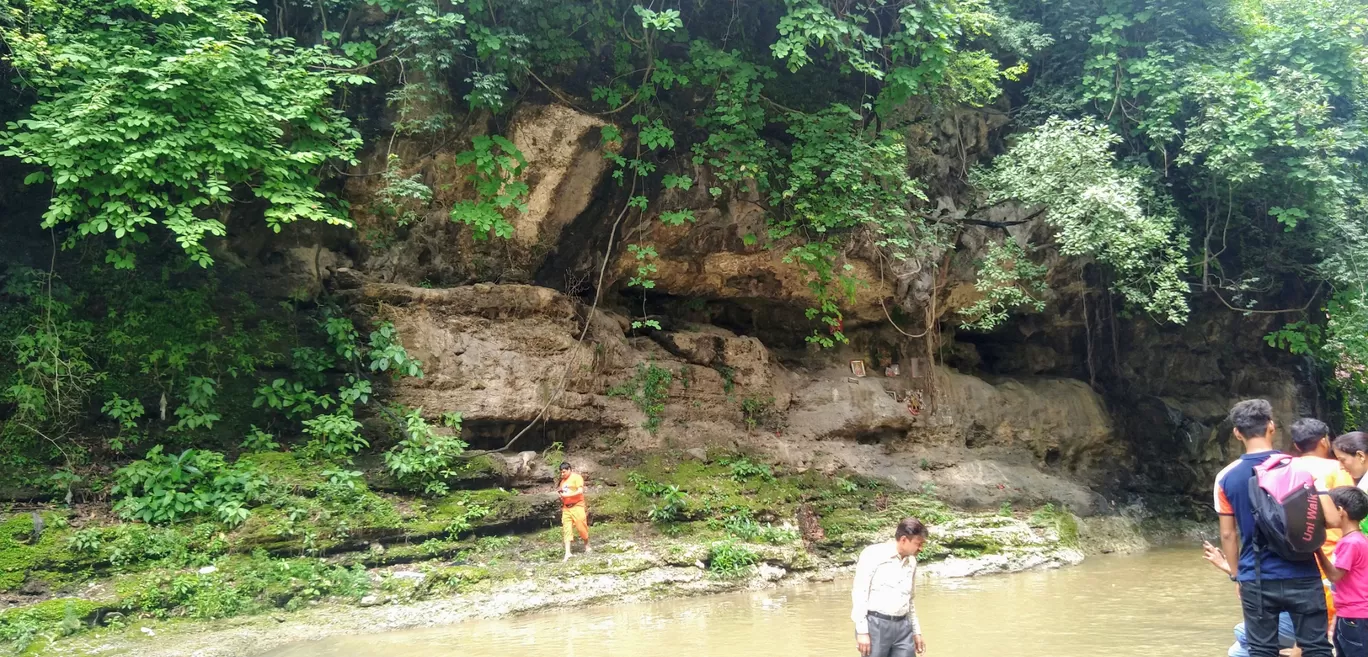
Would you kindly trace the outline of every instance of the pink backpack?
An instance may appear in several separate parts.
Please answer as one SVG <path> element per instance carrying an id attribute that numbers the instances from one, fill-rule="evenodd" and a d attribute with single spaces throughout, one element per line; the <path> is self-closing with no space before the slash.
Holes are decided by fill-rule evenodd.
<path id="1" fill-rule="evenodd" d="M 1285 454 L 1273 454 L 1254 469 L 1254 476 L 1249 479 L 1251 506 L 1258 532 L 1254 542 L 1257 550 L 1267 549 L 1290 561 L 1312 560 L 1325 541 L 1325 527 L 1322 507 L 1313 474 L 1307 469 L 1299 465 L 1293 457 Z"/>

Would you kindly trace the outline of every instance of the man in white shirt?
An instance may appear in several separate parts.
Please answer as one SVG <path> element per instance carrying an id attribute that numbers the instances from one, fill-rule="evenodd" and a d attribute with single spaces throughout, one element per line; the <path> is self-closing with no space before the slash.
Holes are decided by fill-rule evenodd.
<path id="1" fill-rule="evenodd" d="M 863 657 L 907 657 L 925 652 L 925 642 L 922 637 L 913 602 L 917 555 L 923 547 L 928 535 L 927 528 L 920 520 L 908 517 L 898 523 L 893 541 L 869 546 L 861 554 L 857 562 L 852 598 L 852 619 L 855 624 L 858 650 Z"/>

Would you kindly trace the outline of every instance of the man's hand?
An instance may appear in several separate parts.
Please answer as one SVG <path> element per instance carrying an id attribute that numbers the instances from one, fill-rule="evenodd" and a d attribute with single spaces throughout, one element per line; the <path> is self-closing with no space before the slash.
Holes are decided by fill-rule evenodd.
<path id="1" fill-rule="evenodd" d="M 871 651 L 871 642 L 869 634 L 857 634 L 857 648 L 861 657 L 868 657 Z"/>
<path id="2" fill-rule="evenodd" d="M 924 654 L 926 650 L 926 643 L 921 634 L 917 634 L 913 636 L 915 651 L 918 655 Z"/>

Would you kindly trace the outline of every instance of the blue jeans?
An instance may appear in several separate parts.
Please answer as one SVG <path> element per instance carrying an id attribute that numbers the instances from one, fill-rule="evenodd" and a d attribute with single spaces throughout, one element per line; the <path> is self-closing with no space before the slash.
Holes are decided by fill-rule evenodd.
<path id="1" fill-rule="evenodd" d="M 1290 615 L 1286 612 L 1282 612 L 1279 616 L 1278 628 L 1280 648 L 1290 648 L 1295 644 L 1294 629 Z M 1228 652 L 1228 657 L 1250 657 L 1245 630 L 1245 624 L 1241 622 L 1235 626 L 1234 631 L 1236 643 L 1231 646 Z"/>
<path id="2" fill-rule="evenodd" d="M 1368 657 L 1368 619 L 1337 618 L 1335 635 L 1334 640 L 1337 657 Z"/>

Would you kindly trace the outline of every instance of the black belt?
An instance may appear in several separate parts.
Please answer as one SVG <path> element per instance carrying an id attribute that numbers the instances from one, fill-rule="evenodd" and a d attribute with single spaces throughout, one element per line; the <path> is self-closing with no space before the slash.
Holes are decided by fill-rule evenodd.
<path id="1" fill-rule="evenodd" d="M 904 621 L 908 619 L 907 615 L 897 616 L 890 615 L 872 611 L 868 611 L 867 616 L 890 621 Z"/>

